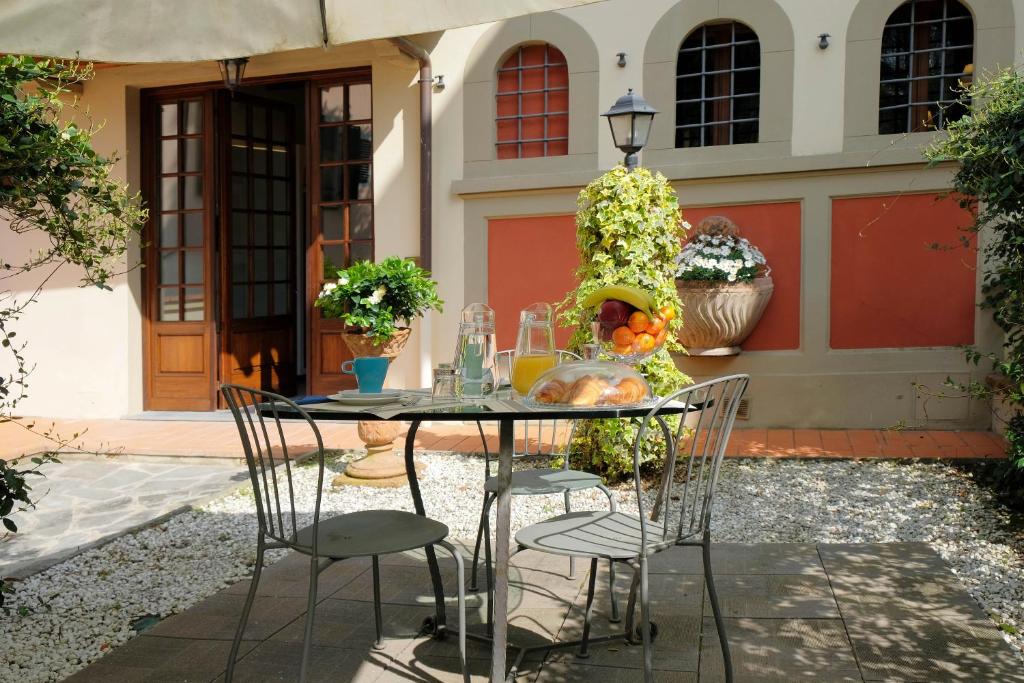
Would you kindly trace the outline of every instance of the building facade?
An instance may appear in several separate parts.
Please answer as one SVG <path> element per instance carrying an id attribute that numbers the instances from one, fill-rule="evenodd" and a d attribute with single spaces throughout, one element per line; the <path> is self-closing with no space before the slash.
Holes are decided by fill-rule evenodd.
<path id="1" fill-rule="evenodd" d="M 757 0 L 610 0 L 597 4 L 412 38 L 427 50 L 445 88 L 433 88 L 433 271 L 447 309 L 416 324 L 410 345 L 394 365 L 389 381 L 396 386 L 423 385 L 435 363 L 450 360 L 460 308 L 471 301 L 488 301 L 499 313 L 499 346 L 511 346 L 519 309 L 537 300 L 559 301 L 573 285 L 575 199 L 580 188 L 621 159 L 599 114 L 630 87 L 660 110 L 640 162 L 672 180 L 689 223 L 714 214 L 729 216 L 767 255 L 777 290 L 764 317 L 739 357 L 676 359 L 695 378 L 734 372 L 751 373 L 747 425 L 796 427 L 987 427 L 988 408 L 965 399 L 940 396 L 945 378 L 969 379 L 984 371 L 965 364 L 959 344 L 997 349 L 1001 336 L 976 305 L 979 289 L 977 252 L 927 248 L 956 240 L 971 217 L 947 197 L 952 167 L 926 168 L 919 151 L 957 111 L 950 103 L 956 83 L 1023 60 L 1024 0 Z M 104 66 L 79 94 L 95 120 L 106 122 L 95 143 L 100 152 L 119 154 L 117 172 L 142 193 L 152 214 L 145 238 L 111 292 L 77 289 L 73 273 L 48 287 L 18 329 L 37 365 L 23 413 L 48 416 L 117 417 L 153 410 L 214 410 L 218 381 L 242 381 L 299 393 L 323 393 L 344 385 L 338 366 L 345 357 L 336 322 L 322 320 L 310 304 L 332 268 L 362 257 L 418 256 L 419 158 L 418 64 L 387 40 L 251 57 L 243 87 L 231 95 L 220 85 L 216 63 Z M 32 246 L 5 232 L 0 247 L 8 254 Z"/>

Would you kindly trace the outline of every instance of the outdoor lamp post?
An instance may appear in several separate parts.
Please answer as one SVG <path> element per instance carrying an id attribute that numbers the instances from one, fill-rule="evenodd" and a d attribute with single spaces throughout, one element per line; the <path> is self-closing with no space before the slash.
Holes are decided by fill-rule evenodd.
<path id="1" fill-rule="evenodd" d="M 630 88 L 625 96 L 620 97 L 610 109 L 601 115 L 608 119 L 614 144 L 626 154 L 625 163 L 627 171 L 633 170 L 638 163 L 637 153 L 646 145 L 656 111 L 640 95 L 634 94 Z"/>
<path id="2" fill-rule="evenodd" d="M 230 90 L 234 90 L 241 85 L 242 80 L 245 68 L 249 60 L 244 58 L 239 58 L 223 59 L 219 61 L 219 65 L 221 73 L 225 86 Z"/>

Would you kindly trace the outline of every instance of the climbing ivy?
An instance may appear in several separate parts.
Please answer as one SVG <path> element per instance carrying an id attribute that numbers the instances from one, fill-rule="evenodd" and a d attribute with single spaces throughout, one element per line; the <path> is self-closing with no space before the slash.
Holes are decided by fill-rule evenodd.
<path id="1" fill-rule="evenodd" d="M 681 305 L 675 285 L 676 260 L 687 225 L 683 222 L 675 193 L 663 175 L 641 168 L 629 172 L 619 165 L 592 182 L 579 194 L 576 221 L 580 266 L 575 272 L 580 285 L 559 304 L 561 324 L 576 329 L 569 346 L 576 351 L 592 341 L 590 327 L 593 310 L 582 305 L 587 296 L 603 286 L 616 284 L 636 286 L 651 292 L 659 307 L 670 306 L 680 313 Z M 588 420 L 579 426 L 573 452 L 580 466 L 600 472 L 610 479 L 618 479 L 633 473 L 632 448 L 640 423 L 639 419 Z M 670 334 L 663 348 L 638 366 L 657 395 L 666 395 L 690 383 L 690 378 L 676 368 L 669 350 L 683 350 L 674 335 L 682 323 L 682 315 L 669 323 Z M 652 464 L 665 455 L 653 440 L 642 449 L 643 461 Z"/>

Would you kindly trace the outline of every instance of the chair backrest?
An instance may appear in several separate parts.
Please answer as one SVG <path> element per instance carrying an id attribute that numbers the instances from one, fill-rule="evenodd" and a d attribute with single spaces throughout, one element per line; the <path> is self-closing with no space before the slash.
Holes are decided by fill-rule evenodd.
<path id="1" fill-rule="evenodd" d="M 324 450 L 322 438 L 314 420 L 298 404 L 283 396 L 269 392 L 231 384 L 223 384 L 220 389 L 236 422 L 249 470 L 256 506 L 260 531 L 269 538 L 293 548 L 317 555 L 317 528 L 319 520 L 324 476 Z M 318 471 L 313 515 L 312 544 L 299 544 L 297 537 L 299 529 L 307 525 L 299 523 L 296 507 L 296 489 L 293 481 L 294 457 L 310 452 L 304 447 L 302 453 L 290 453 L 282 419 L 289 419 L 294 423 L 306 423 L 315 438 L 315 461 Z M 289 431 L 295 433 L 295 428 L 290 425 Z"/>
<path id="2" fill-rule="evenodd" d="M 718 475 L 741 401 L 749 382 L 748 375 L 731 375 L 687 387 L 664 398 L 645 416 L 634 445 L 634 469 L 644 548 L 650 543 L 674 544 L 704 534 L 709 528 L 713 501 Z M 649 448 L 652 439 L 665 448 L 666 458 L 661 486 L 657 493 L 657 501 L 652 505 L 646 504 L 640 476 L 641 450 L 646 442 Z M 684 404 L 688 411 L 681 416 L 665 415 L 665 407 L 672 402 Z M 676 472 L 683 474 L 681 483 L 676 484 Z M 658 528 L 651 529 L 652 522 L 658 522 Z M 647 515 L 647 508 L 652 508 L 651 515 Z"/>

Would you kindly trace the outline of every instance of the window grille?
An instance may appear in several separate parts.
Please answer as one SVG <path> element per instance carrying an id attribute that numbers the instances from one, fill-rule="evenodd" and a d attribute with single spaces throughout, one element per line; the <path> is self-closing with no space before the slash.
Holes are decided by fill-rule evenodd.
<path id="1" fill-rule="evenodd" d="M 966 107 L 958 101 L 962 82 L 968 81 L 973 73 L 973 20 L 968 10 L 957 0 L 910 0 L 896 9 L 886 22 L 882 39 L 880 73 L 879 134 L 895 134 L 943 128 L 948 122 L 957 120 L 966 113 Z"/>
<path id="2" fill-rule="evenodd" d="M 568 71 L 565 57 L 556 47 L 546 44 L 521 45 L 506 60 L 497 71 L 497 159 L 505 159 L 568 155 Z"/>
<path id="3" fill-rule="evenodd" d="M 752 29 L 738 22 L 703 25 L 687 36 L 680 49 L 677 62 L 675 147 L 694 147 L 757 142 L 759 133 L 760 77 L 760 47 L 758 37 Z"/>

